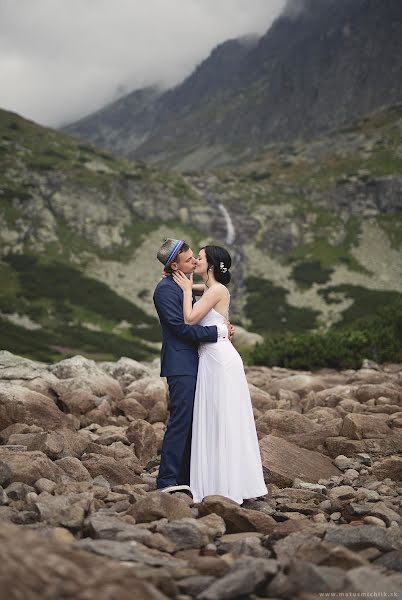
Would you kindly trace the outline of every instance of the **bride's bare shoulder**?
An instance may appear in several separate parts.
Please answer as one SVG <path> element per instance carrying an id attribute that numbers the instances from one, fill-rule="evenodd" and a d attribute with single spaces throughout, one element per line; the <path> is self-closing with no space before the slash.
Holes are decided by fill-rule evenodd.
<path id="1" fill-rule="evenodd" d="M 226 287 L 222 284 L 220 282 L 216 282 L 208 289 L 213 290 L 214 294 L 222 298 L 227 296 L 228 291 Z"/>

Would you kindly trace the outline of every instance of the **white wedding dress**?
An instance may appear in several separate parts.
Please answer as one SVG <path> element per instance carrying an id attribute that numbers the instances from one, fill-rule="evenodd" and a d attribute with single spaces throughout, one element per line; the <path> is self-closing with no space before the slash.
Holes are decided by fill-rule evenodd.
<path id="1" fill-rule="evenodd" d="M 190 485 L 194 501 L 201 502 L 204 497 L 210 495 L 222 495 L 241 504 L 244 499 L 262 496 L 268 493 L 264 480 L 260 453 L 249 391 L 241 357 L 229 340 L 218 340 L 218 342 L 201 344 L 199 348 L 199 364 L 194 406 L 190 474 Z M 199 325 L 218 325 L 226 322 L 226 318 L 212 308 L 207 315 L 199 321 Z"/>

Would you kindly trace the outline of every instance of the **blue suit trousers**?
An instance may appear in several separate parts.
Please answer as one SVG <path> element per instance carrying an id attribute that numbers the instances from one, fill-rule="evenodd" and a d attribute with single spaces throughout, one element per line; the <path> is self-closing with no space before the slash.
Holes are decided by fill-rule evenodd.
<path id="1" fill-rule="evenodd" d="M 189 484 L 190 478 L 190 464 L 191 442 L 193 411 L 196 382 L 196 376 L 178 375 L 167 377 L 170 400 L 170 417 L 164 437 L 161 454 L 161 460 L 157 482 L 157 488 L 159 489 L 173 485 Z"/>

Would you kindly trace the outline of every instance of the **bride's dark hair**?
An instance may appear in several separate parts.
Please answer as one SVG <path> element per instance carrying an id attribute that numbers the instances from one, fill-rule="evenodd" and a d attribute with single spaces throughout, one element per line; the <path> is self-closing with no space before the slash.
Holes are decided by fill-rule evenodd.
<path id="1" fill-rule="evenodd" d="M 205 252 L 206 257 L 209 267 L 213 267 L 214 276 L 216 280 L 224 285 L 228 285 L 231 279 L 231 275 L 229 271 L 231 264 L 231 257 L 227 250 L 218 246 L 206 246 L 202 248 Z"/>

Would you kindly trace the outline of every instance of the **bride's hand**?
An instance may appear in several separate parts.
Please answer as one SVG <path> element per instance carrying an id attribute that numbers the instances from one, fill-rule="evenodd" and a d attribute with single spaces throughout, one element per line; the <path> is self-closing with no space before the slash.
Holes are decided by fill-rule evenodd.
<path id="1" fill-rule="evenodd" d="M 174 271 L 173 274 L 173 278 L 174 280 L 180 288 L 184 291 L 192 292 L 193 280 L 193 275 L 191 272 L 190 278 L 186 278 L 188 277 L 181 271 Z"/>

